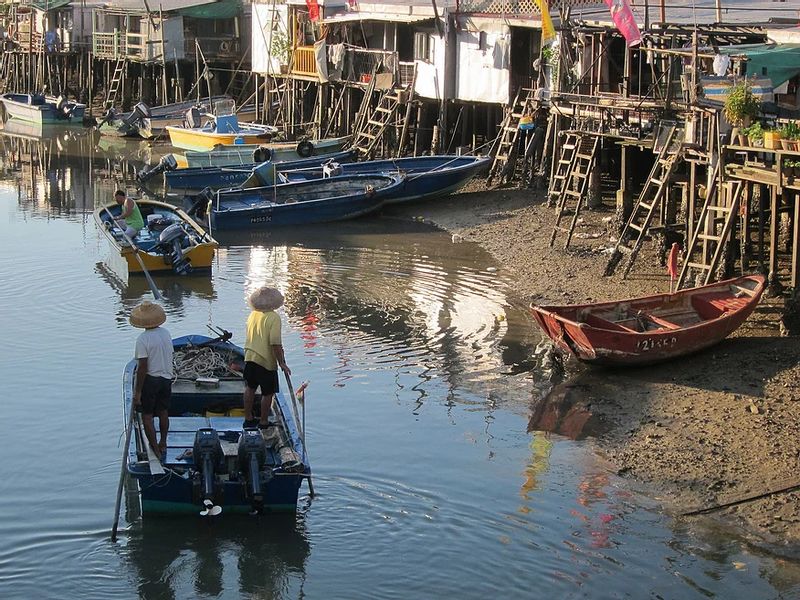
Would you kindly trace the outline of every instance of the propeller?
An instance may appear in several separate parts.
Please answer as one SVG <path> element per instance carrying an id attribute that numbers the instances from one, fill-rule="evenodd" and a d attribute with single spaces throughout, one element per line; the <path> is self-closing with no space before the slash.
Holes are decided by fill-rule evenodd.
<path id="1" fill-rule="evenodd" d="M 199 512 L 201 516 L 217 516 L 223 512 L 223 508 L 218 505 L 214 505 L 212 501 L 206 498 L 203 502 L 205 508 Z"/>

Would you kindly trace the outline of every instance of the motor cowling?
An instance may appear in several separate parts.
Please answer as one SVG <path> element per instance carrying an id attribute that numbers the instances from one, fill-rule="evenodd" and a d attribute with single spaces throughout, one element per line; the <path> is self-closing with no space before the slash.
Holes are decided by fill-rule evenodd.
<path id="1" fill-rule="evenodd" d="M 200 503 L 206 500 L 213 502 L 219 495 L 219 481 L 216 474 L 224 469 L 224 456 L 218 433 L 214 428 L 202 428 L 197 430 L 193 446 L 193 460 L 199 476 L 199 488 L 196 500 Z"/>
<path id="2" fill-rule="evenodd" d="M 239 470 L 245 484 L 246 495 L 251 501 L 253 512 L 260 512 L 263 508 L 265 488 L 272 476 L 271 470 L 264 470 L 267 457 L 267 447 L 260 430 L 254 429 L 244 429 L 238 445 L 238 456 Z"/>
<path id="3" fill-rule="evenodd" d="M 144 168 L 137 173 L 137 179 L 143 183 L 161 173 L 175 170 L 177 167 L 177 161 L 173 154 L 167 154 L 161 158 L 157 164 L 152 167 Z"/>
<path id="4" fill-rule="evenodd" d="M 184 248 L 190 246 L 190 239 L 188 234 L 181 223 L 175 223 L 165 228 L 159 235 L 159 248 L 172 266 L 173 270 L 180 275 L 184 275 L 191 271 L 191 265 L 189 260 L 184 254 Z"/>

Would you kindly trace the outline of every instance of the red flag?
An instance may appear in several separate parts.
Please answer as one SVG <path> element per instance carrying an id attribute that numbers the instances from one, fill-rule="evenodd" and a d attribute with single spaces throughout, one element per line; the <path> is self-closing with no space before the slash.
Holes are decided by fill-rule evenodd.
<path id="1" fill-rule="evenodd" d="M 626 40 L 628 47 L 632 47 L 641 43 L 641 35 L 637 24 L 628 0 L 605 0 L 605 3 L 609 8 L 613 21 Z"/>
<path id="2" fill-rule="evenodd" d="M 680 248 L 679 244 L 676 242 L 673 243 L 669 254 L 668 263 L 668 273 L 670 276 L 671 280 L 677 279 L 678 275 L 678 255 Z"/>
<path id="3" fill-rule="evenodd" d="M 309 12 L 309 19 L 313 22 L 319 21 L 320 13 L 319 6 L 317 0 L 306 0 L 306 4 Z"/>

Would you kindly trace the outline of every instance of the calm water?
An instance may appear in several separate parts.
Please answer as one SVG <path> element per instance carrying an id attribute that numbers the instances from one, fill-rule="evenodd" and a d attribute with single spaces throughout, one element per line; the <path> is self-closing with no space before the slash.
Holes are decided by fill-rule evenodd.
<path id="1" fill-rule="evenodd" d="M 544 383 L 533 354 L 539 338 L 498 264 L 473 244 L 453 244 L 449 236 L 407 221 L 386 218 L 268 235 L 225 236 L 211 278 L 156 278 L 166 297 L 167 326 L 173 334 L 205 333 L 208 322 L 230 329 L 241 342 L 248 289 L 269 282 L 286 291 L 285 344 L 295 383 L 308 379 L 308 439 L 318 496 L 310 501 L 304 487 L 298 516 L 140 521 L 131 509 L 123 518 L 120 544 L 108 541 L 121 452 L 121 373 L 138 332 L 126 322 L 131 307 L 150 295 L 143 279 L 123 280 L 103 264 L 107 249 L 94 227 L 90 210 L 151 157 L 148 146 L 112 140 L 50 138 L 37 143 L 4 136 L 0 169 L 0 329 L 7 342 L 0 369 L 0 486 L 0 598 L 444 598 L 710 598 L 796 598 L 800 592 L 798 564 L 753 554 L 740 541 L 699 521 L 677 522 L 659 513 L 655 502 L 629 488 L 592 457 L 591 442 L 526 431 L 533 397 Z"/>

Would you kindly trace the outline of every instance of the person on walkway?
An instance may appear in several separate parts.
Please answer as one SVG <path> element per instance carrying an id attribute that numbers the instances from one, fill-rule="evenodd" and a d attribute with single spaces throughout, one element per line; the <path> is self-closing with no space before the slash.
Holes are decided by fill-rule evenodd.
<path id="1" fill-rule="evenodd" d="M 134 327 L 145 329 L 136 340 L 135 349 L 135 356 L 137 363 L 133 402 L 134 409 L 141 411 L 146 436 L 152 448 L 162 457 L 166 451 L 169 426 L 169 410 L 173 377 L 173 350 L 172 339 L 169 332 L 161 326 L 167 319 L 162 306 L 144 300 L 131 311 L 130 322 Z M 160 439 L 157 443 L 153 417 L 158 415 Z"/>
<path id="2" fill-rule="evenodd" d="M 138 233 L 144 226 L 144 220 L 139 208 L 135 201 L 127 196 L 126 192 L 122 190 L 117 190 L 113 196 L 117 204 L 122 207 L 121 213 L 115 220 L 118 226 L 123 229 L 126 236 L 132 240 L 135 238 Z"/>
<path id="3" fill-rule="evenodd" d="M 284 298 L 278 289 L 264 286 L 252 293 L 249 298 L 249 304 L 252 310 L 248 318 L 246 326 L 245 359 L 244 373 L 245 385 L 244 396 L 245 428 L 258 427 L 267 428 L 274 395 L 279 390 L 277 366 L 290 376 L 291 372 L 286 363 L 281 337 L 281 323 L 279 315 L 274 311 L 283 305 Z M 256 390 L 261 387 L 260 422 L 255 419 L 253 413 Z"/>

